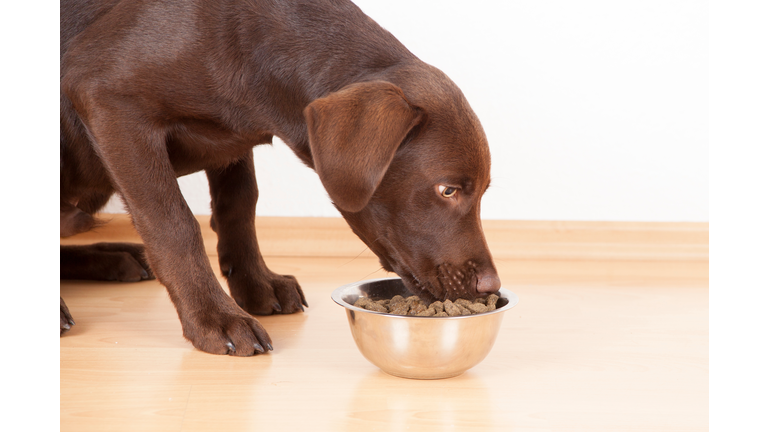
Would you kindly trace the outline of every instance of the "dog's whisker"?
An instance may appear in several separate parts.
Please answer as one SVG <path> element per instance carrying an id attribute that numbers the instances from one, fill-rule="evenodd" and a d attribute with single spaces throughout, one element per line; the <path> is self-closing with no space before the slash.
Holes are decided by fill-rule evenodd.
<path id="1" fill-rule="evenodd" d="M 347 265 L 354 261 L 358 258 L 364 253 L 371 249 L 366 246 L 359 254 L 347 262 L 339 266 L 340 267 L 346 266 Z"/>
<path id="2" fill-rule="evenodd" d="M 360 282 L 364 280 L 374 274 L 382 270 L 383 270 L 387 271 L 382 267 L 379 267 L 378 269 L 357 280 L 356 282 Z"/>

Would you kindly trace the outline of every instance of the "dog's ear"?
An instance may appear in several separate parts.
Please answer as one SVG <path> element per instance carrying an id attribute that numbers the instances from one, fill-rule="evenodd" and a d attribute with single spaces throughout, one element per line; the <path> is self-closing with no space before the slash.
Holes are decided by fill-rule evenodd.
<path id="1" fill-rule="evenodd" d="M 421 111 L 407 102 L 400 88 L 388 82 L 374 81 L 353 84 L 312 102 L 305 108 L 304 113 L 308 128 L 309 142 L 314 168 L 330 197 L 340 209 L 355 213 L 365 207 L 381 181 L 399 146 L 409 132 L 421 120 Z"/>

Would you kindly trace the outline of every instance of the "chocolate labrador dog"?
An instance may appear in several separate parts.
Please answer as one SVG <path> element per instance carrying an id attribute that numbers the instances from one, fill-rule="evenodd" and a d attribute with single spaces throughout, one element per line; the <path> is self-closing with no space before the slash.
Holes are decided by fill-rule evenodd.
<path id="1" fill-rule="evenodd" d="M 61 0 L 61 217 L 70 233 L 89 228 L 92 216 L 116 190 L 122 197 L 145 246 L 145 259 L 120 245 L 110 252 L 91 247 L 87 252 L 121 254 L 133 281 L 153 276 L 166 286 L 178 313 L 185 337 L 198 349 L 210 353 L 249 356 L 272 348 L 268 334 L 252 315 L 296 313 L 308 305 L 295 277 L 275 274 L 267 268 L 258 248 L 254 222 L 258 193 L 251 148 L 281 138 L 304 163 L 315 170 L 336 207 L 354 231 L 379 258 L 384 269 L 397 273 L 411 291 L 429 299 L 471 298 L 498 290 L 501 284 L 481 229 L 480 200 L 490 181 L 490 152 L 481 124 L 458 87 L 439 70 L 422 62 L 348 0 Z M 205 254 L 200 228 L 181 194 L 175 177 L 205 170 L 210 186 L 213 228 L 218 236 L 219 267 L 228 281 L 231 297 L 221 288 Z"/>

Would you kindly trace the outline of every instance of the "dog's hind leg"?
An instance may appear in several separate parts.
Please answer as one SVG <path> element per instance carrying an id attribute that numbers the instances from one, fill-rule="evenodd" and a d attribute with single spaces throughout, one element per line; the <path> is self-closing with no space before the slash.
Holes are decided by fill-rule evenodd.
<path id="1" fill-rule="evenodd" d="M 130 243 L 97 243 L 88 245 L 74 245 L 60 246 L 60 279 L 65 280 L 77 279 L 82 280 L 98 280 L 128 282 L 135 282 L 155 278 L 145 258 L 143 245 Z"/>
<path id="2" fill-rule="evenodd" d="M 60 296 L 60 337 L 66 332 L 70 330 L 72 325 L 76 324 L 75 323 L 63 299 Z"/>
<path id="3" fill-rule="evenodd" d="M 91 215 L 84 212 L 77 207 L 69 203 L 64 202 L 60 202 L 60 237 L 68 237 L 80 233 L 88 231 L 95 225 L 95 221 Z"/>
<path id="4" fill-rule="evenodd" d="M 212 227 L 218 234 L 218 253 L 221 272 L 227 279 L 232 297 L 243 309 L 252 314 L 265 315 L 276 313 L 288 314 L 300 311 L 307 303 L 299 284 L 293 276 L 276 274 L 268 269 L 259 250 L 255 229 L 255 208 L 258 196 L 252 153 L 248 152 L 246 156 L 223 168 L 206 170 L 212 199 Z"/>

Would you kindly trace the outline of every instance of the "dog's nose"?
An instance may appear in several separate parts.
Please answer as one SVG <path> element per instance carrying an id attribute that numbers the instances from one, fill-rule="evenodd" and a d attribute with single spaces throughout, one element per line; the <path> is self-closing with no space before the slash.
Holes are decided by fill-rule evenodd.
<path id="1" fill-rule="evenodd" d="M 498 275 L 495 271 L 491 270 L 477 275 L 477 288 L 476 288 L 479 293 L 490 293 L 495 292 L 499 290 L 501 286 L 501 282 Z"/>

